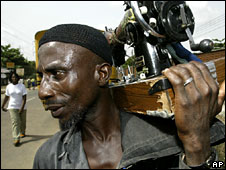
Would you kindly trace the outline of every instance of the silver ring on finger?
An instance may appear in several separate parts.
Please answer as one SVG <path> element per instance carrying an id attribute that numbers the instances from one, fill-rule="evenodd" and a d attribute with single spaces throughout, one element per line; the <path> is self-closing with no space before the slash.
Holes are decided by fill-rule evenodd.
<path id="1" fill-rule="evenodd" d="M 184 83 L 184 87 L 193 81 L 193 78 L 191 77 L 187 79 Z"/>

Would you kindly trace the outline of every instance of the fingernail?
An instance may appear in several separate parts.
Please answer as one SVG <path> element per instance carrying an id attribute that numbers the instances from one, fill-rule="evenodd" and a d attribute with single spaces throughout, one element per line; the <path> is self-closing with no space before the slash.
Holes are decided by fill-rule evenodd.
<path id="1" fill-rule="evenodd" d="M 167 68 L 163 70 L 162 73 L 164 73 L 170 69 Z"/>

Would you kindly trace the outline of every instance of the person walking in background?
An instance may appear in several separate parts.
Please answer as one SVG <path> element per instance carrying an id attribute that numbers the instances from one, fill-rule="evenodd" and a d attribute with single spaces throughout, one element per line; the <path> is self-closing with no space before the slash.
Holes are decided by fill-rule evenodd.
<path id="1" fill-rule="evenodd" d="M 31 82 L 33 90 L 35 90 L 35 79 L 33 78 L 32 77 Z"/>
<path id="2" fill-rule="evenodd" d="M 9 110 L 12 124 L 12 135 L 14 140 L 14 144 L 15 146 L 19 146 L 21 137 L 25 137 L 26 123 L 26 111 L 27 113 L 26 106 L 26 100 L 27 92 L 25 87 L 24 84 L 18 83 L 19 79 L 19 75 L 16 73 L 14 72 L 10 74 L 9 79 L 10 83 L 6 88 L 5 97 L 2 106 L 2 110 L 6 112 Z M 8 106 L 6 110 L 5 106 L 8 101 L 9 100 Z"/>
<path id="3" fill-rule="evenodd" d="M 31 85 L 31 81 L 29 77 L 27 81 L 28 85 L 28 89 L 30 90 Z"/>
<path id="4" fill-rule="evenodd" d="M 26 78 L 24 81 L 24 84 L 27 89 L 28 87 L 28 82 Z"/>

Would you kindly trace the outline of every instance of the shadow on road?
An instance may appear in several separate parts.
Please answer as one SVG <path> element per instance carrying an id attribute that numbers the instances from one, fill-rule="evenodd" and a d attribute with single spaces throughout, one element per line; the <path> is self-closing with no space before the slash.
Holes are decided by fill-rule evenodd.
<path id="1" fill-rule="evenodd" d="M 24 144 L 31 142 L 37 141 L 43 139 L 52 137 L 54 135 L 26 135 L 26 137 L 22 139 L 31 138 L 31 139 L 25 141 L 21 141 L 21 145 Z"/>

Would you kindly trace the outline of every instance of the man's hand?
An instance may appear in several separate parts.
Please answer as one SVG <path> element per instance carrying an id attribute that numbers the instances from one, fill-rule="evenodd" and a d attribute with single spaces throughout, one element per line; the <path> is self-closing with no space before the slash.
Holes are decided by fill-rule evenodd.
<path id="1" fill-rule="evenodd" d="M 7 112 L 9 110 L 5 109 L 5 106 L 9 99 L 9 96 L 5 95 L 2 105 L 2 107 L 1 107 L 4 112 Z"/>
<path id="2" fill-rule="evenodd" d="M 222 106 L 225 100 L 225 79 L 220 86 L 218 97 L 218 105 L 221 106 Z M 223 107 L 218 107 L 218 109 L 216 113 L 217 114 L 221 112 L 222 108 Z"/>
<path id="3" fill-rule="evenodd" d="M 221 109 L 223 104 L 225 93 L 225 89 L 221 88 L 219 94 L 219 88 L 215 81 L 212 77 L 207 67 L 203 64 L 198 62 L 193 61 L 187 64 L 180 64 L 169 68 L 163 71 L 163 74 L 168 78 L 172 85 L 175 93 L 175 121 L 177 128 L 178 135 L 184 146 L 186 156 L 186 160 L 188 165 L 197 165 L 203 163 L 207 159 L 210 154 L 210 122 Z M 184 86 L 185 81 L 192 77 L 193 81 Z"/>
<path id="4" fill-rule="evenodd" d="M 9 111 L 5 108 L 3 107 L 2 107 L 2 110 L 5 112 Z"/>

